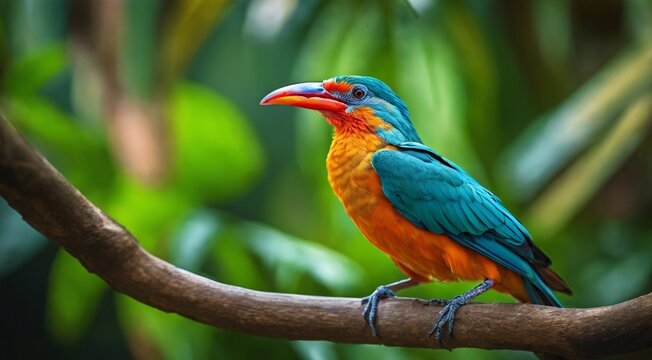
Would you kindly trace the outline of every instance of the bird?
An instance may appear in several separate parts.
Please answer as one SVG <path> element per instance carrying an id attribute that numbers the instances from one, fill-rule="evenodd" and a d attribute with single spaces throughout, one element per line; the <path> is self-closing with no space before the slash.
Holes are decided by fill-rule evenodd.
<path id="1" fill-rule="evenodd" d="M 534 243 L 526 228 L 508 211 L 499 198 L 483 186 L 460 167 L 423 143 L 411 121 L 407 107 L 394 91 L 382 81 L 369 76 L 341 75 L 319 82 L 306 82 L 285 86 L 271 92 L 259 102 L 263 105 L 285 105 L 319 111 L 335 130 L 326 162 L 329 183 L 347 213 L 368 241 L 388 256 L 409 278 L 378 287 L 361 301 L 363 306 L 362 316 L 374 336 L 380 336 L 377 328 L 378 304 L 382 299 L 395 297 L 398 290 L 434 281 L 480 281 L 479 285 L 449 300 L 433 299 L 426 303 L 442 306 L 428 335 L 434 336 L 441 344 L 448 326 L 448 336 L 452 337 L 456 312 L 459 308 L 490 289 L 509 294 L 520 302 L 563 307 L 552 290 L 571 294 L 571 289 L 563 279 L 550 268 L 551 260 Z"/>

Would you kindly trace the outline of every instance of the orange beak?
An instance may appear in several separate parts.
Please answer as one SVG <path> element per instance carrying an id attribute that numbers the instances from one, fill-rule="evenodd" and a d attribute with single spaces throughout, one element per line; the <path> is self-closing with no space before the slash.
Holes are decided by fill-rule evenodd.
<path id="1" fill-rule="evenodd" d="M 347 109 L 347 105 L 332 96 L 323 88 L 322 83 L 316 82 L 308 82 L 285 86 L 270 93 L 261 100 L 260 105 L 286 105 L 305 108 L 315 110 L 326 112 L 333 112 L 342 111 Z"/>

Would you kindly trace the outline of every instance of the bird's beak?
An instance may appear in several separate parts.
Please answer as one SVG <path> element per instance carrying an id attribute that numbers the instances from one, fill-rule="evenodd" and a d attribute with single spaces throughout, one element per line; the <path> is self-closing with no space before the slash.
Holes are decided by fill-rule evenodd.
<path id="1" fill-rule="evenodd" d="M 333 97 L 323 88 L 322 83 L 316 82 L 309 82 L 291 85 L 280 88 L 270 93 L 261 100 L 260 105 L 267 105 L 275 104 L 280 105 L 287 105 L 328 112 L 342 111 L 346 109 L 347 105 Z"/>

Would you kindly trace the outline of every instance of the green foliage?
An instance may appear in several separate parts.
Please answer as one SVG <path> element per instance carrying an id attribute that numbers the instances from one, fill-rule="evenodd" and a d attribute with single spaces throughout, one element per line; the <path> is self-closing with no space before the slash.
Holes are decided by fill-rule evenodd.
<path id="1" fill-rule="evenodd" d="M 103 281 L 80 266 L 79 261 L 63 251 L 59 251 L 52 266 L 48 304 L 48 323 L 50 331 L 60 341 L 69 345 L 74 344 L 81 339 L 95 315 L 101 295 L 107 287 Z"/>
<path id="2" fill-rule="evenodd" d="M 16 96 L 32 94 L 36 93 L 56 75 L 60 73 L 64 69 L 67 64 L 66 48 L 60 43 L 56 43 L 51 45 L 40 48 L 19 58 L 10 65 L 4 80 L 4 91 L 9 95 Z"/>
<path id="3" fill-rule="evenodd" d="M 297 282 L 300 275 L 307 274 L 332 292 L 338 294 L 343 294 L 361 281 L 362 271 L 359 266 L 347 258 L 336 252 L 318 244 L 293 237 L 268 227 L 254 224 L 241 224 L 238 228 L 238 237 L 245 240 L 248 246 L 261 260 L 273 274 L 278 288 L 288 292 L 295 291 L 300 291 Z"/>
<path id="4" fill-rule="evenodd" d="M 210 358 L 215 351 L 211 338 L 217 330 L 213 328 L 181 317 L 175 314 L 166 313 L 143 304 L 129 297 L 122 296 L 117 297 L 120 318 L 127 334 L 132 340 L 132 346 L 137 354 L 144 357 L 159 356 L 164 359 L 195 359 Z"/>
<path id="5" fill-rule="evenodd" d="M 127 91 L 136 96 L 143 99 L 150 99 L 155 88 L 154 77 L 157 72 L 156 66 L 152 66 L 153 60 L 157 53 L 158 38 L 157 29 L 162 3 L 156 0 L 143 0 L 139 1 L 125 1 L 125 25 L 121 43 L 120 62 L 123 70 L 122 75 Z"/>
<path id="6" fill-rule="evenodd" d="M 67 179 L 88 196 L 97 200 L 105 198 L 109 195 L 105 190 L 113 181 L 114 169 L 107 152 L 105 139 L 102 134 L 92 131 L 76 121 L 49 100 L 39 95 L 21 95 L 9 99 L 4 103 L 16 127 L 37 144 L 45 154 L 50 156 L 53 164 L 66 175 Z"/>
<path id="7" fill-rule="evenodd" d="M 180 221 L 191 208 L 192 202 L 185 194 L 169 188 L 152 188 L 125 177 L 120 177 L 116 182 L 112 195 L 105 207 L 105 211 L 116 220 L 126 227 L 138 238 L 141 245 L 148 250 L 158 255 L 165 254 L 164 240 L 169 236 Z"/>
<path id="8" fill-rule="evenodd" d="M 183 83 L 176 86 L 173 92 L 170 107 L 171 131 L 174 135 L 174 162 L 175 178 L 178 189 L 187 195 L 193 195 L 205 200 L 215 201 L 234 198 L 247 189 L 260 171 L 263 159 L 260 147 L 249 127 L 242 116 L 230 102 L 204 87 L 187 83 Z"/>
<path id="9" fill-rule="evenodd" d="M 552 183 L 539 199 L 530 209 L 528 216 L 536 225 L 532 230 L 542 238 L 548 238 L 554 236 L 600 189 L 605 182 L 641 143 L 650 131 L 652 108 L 652 97 L 648 94 L 640 98 L 630 106 L 618 121 L 614 128 L 600 140 Z"/>
<path id="10" fill-rule="evenodd" d="M 625 51 L 586 83 L 567 100 L 553 111 L 534 122 L 531 126 L 506 152 L 502 173 L 517 175 L 513 181 L 519 196 L 529 198 L 547 184 L 558 171 L 572 161 L 575 156 L 597 141 L 607 128 L 617 122 L 618 114 L 635 102 L 640 94 L 648 94 L 652 81 L 652 77 L 646 75 L 646 68 L 652 61 L 652 49 L 648 47 L 636 47 Z M 551 148 L 556 149 L 555 156 L 549 156 Z"/>
<path id="11" fill-rule="evenodd" d="M 224 220 L 217 214 L 206 209 L 196 209 L 190 213 L 179 225 L 171 241 L 171 250 L 170 259 L 172 263 L 187 270 L 194 272 L 198 272 L 208 256 L 209 256 L 211 247 L 216 237 L 220 236 L 225 227 Z"/>
<path id="12" fill-rule="evenodd" d="M 574 296 L 559 296 L 568 306 L 600 306 L 652 291 L 650 210 L 652 172 L 650 150 L 652 6 L 648 1 L 607 2 L 588 11 L 582 2 L 540 0 L 529 2 L 473 1 L 261 1 L 188 1 L 171 4 L 157 0 L 124 2 L 117 37 L 116 55 L 103 42 L 84 47 L 73 25 L 84 12 L 83 2 L 47 1 L 0 1 L 0 111 L 83 193 L 132 232 L 146 249 L 182 268 L 233 285 L 262 290 L 323 295 L 366 296 L 376 287 L 405 277 L 387 257 L 367 242 L 344 212 L 327 183 L 324 161 L 331 139 L 331 127 L 315 112 L 256 106 L 266 92 L 291 82 L 316 81 L 341 74 L 365 74 L 383 79 L 403 98 L 425 143 L 456 162 L 496 193 L 535 235 L 535 241 L 554 261 L 553 267 L 572 285 Z M 38 268 L 37 259 L 49 270 L 46 312 L 48 335 L 40 333 L 38 324 L 29 324 L 34 344 L 93 357 L 95 344 L 125 348 L 137 359 L 271 358 L 330 359 L 531 358 L 530 354 L 460 349 L 452 352 L 265 339 L 218 330 L 151 308 L 113 292 L 63 251 L 56 252 L 51 266 L 38 257 L 46 242 L 5 205 L 0 210 L 0 281 Z M 164 131 L 160 137 L 168 172 L 150 183 L 129 172 L 122 157 L 138 156 L 119 146 L 122 134 L 113 128 L 113 115 L 121 100 L 142 105 Z M 421 286 L 401 292 L 401 296 L 450 298 L 476 285 L 464 282 Z M 118 324 L 109 337 L 95 319 L 114 319 Z M 514 301 L 509 296 L 489 291 L 480 301 Z M 3 296 L 13 296 L 19 289 L 3 289 Z M 263 10 L 272 2 L 275 11 Z"/>

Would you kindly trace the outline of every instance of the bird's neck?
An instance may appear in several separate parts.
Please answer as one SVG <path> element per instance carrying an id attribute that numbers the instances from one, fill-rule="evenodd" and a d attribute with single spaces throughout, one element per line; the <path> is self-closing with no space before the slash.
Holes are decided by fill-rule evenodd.
<path id="1" fill-rule="evenodd" d="M 349 135 L 358 135 L 366 133 L 374 133 L 376 125 L 368 121 L 368 119 L 357 111 L 353 112 L 347 113 L 340 113 L 326 112 L 322 114 L 326 119 L 334 128 L 336 134 Z"/>
<path id="2" fill-rule="evenodd" d="M 393 118 L 389 117 L 384 120 L 378 116 L 375 110 L 368 107 L 363 107 L 344 112 L 323 112 L 322 114 L 326 119 L 335 129 L 336 135 L 361 137 L 370 136 L 374 136 L 379 137 L 382 143 L 397 145 L 403 142 L 422 142 L 412 125 L 408 117 L 403 117 L 401 121 L 396 120 L 392 121 Z"/>

